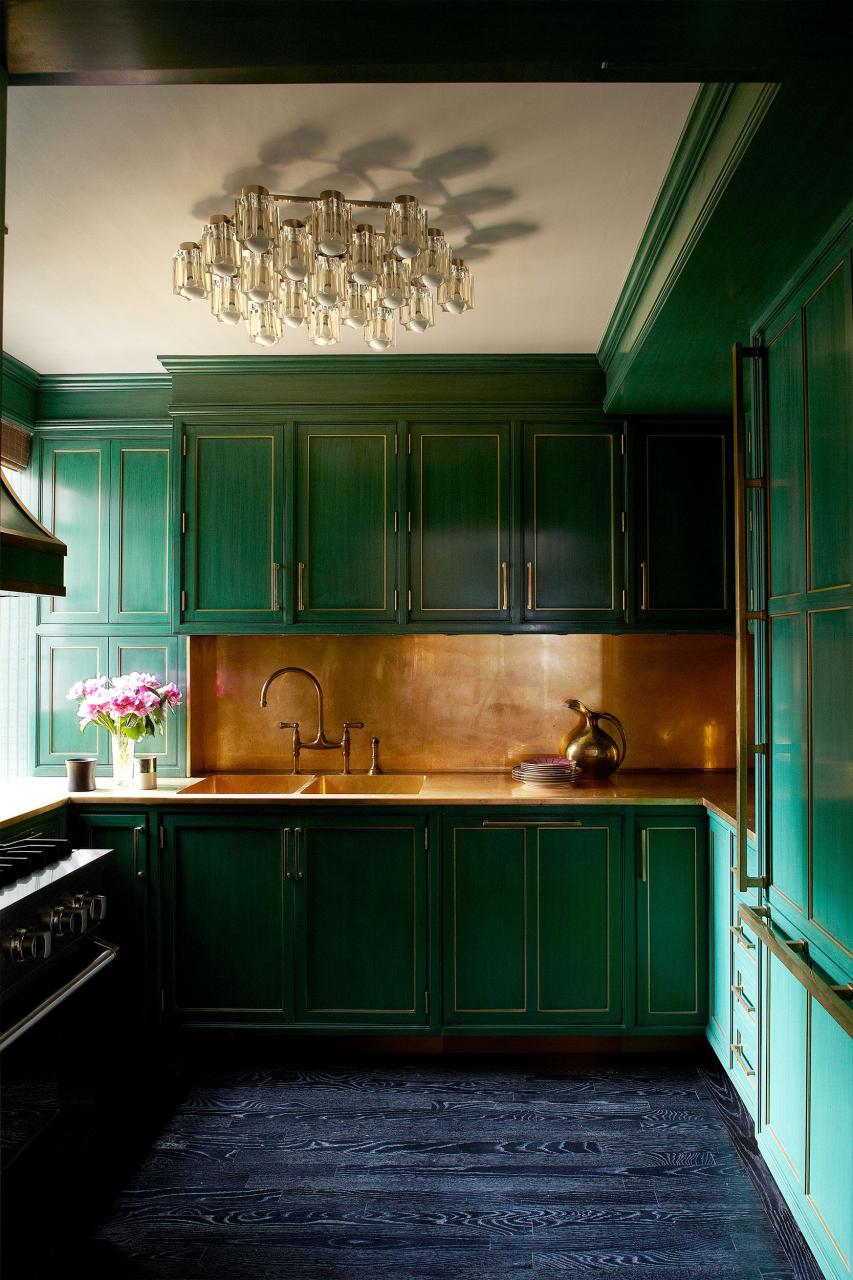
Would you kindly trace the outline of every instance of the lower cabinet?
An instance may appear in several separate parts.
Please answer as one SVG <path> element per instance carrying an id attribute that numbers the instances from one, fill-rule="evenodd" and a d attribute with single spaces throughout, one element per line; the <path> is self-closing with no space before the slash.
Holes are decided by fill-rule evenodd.
<path id="1" fill-rule="evenodd" d="M 444 1023 L 449 1027 L 498 1028 L 620 1024 L 623 1020 L 622 948 L 622 818 L 587 814 L 546 821 L 479 811 L 463 819 L 445 818 L 443 836 Z"/>

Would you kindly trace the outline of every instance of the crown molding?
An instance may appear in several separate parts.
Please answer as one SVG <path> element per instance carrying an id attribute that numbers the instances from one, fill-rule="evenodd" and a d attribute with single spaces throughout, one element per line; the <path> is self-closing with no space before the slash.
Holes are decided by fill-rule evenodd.
<path id="1" fill-rule="evenodd" d="M 31 391 L 37 390 L 40 379 L 40 373 L 8 353 L 2 352 L 2 377 L 18 383 L 22 386 Z"/>
<path id="2" fill-rule="evenodd" d="M 105 374 L 82 373 L 80 374 L 44 374 L 38 376 L 38 389 L 41 393 L 64 392 L 104 392 L 170 389 L 171 379 L 168 374 L 151 373 Z"/>
<path id="3" fill-rule="evenodd" d="M 601 374 L 598 357 L 592 353 L 543 353 L 537 354 L 386 355 L 355 356 L 331 354 L 326 358 L 319 356 L 240 356 L 218 357 L 163 355 L 157 357 L 169 374 L 238 375 L 308 375 L 322 377 L 328 375 L 348 376 L 368 375 L 385 377 L 396 374 L 551 374 L 570 373 Z"/>

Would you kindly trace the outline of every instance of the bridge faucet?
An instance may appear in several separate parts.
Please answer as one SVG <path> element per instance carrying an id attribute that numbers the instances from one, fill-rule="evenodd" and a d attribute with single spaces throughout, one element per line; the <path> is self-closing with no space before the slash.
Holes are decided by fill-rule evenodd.
<path id="1" fill-rule="evenodd" d="M 325 735 L 323 691 L 318 679 L 309 671 L 300 667 L 285 667 L 274 671 L 265 681 L 262 687 L 260 697 L 260 707 L 266 708 L 269 688 L 277 678 L 290 674 L 302 676 L 311 683 L 317 693 L 318 723 L 316 736 L 311 742 L 303 742 L 300 737 L 299 722 L 280 722 L 278 727 L 292 729 L 293 770 L 294 774 L 301 774 L 300 762 L 302 750 L 341 750 L 343 759 L 343 774 L 350 774 L 350 729 L 365 727 L 361 721 L 344 722 L 341 740 L 332 742 Z"/>

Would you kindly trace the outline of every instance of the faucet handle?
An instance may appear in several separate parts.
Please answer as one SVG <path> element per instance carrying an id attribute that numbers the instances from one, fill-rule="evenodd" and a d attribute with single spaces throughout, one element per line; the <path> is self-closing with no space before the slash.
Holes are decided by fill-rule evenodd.
<path id="1" fill-rule="evenodd" d="M 364 727 L 364 722 L 358 721 L 350 721 L 352 722 L 344 721 L 344 729 L 350 729 L 354 728 L 363 729 Z"/>
<path id="2" fill-rule="evenodd" d="M 299 722 L 279 722 L 278 726 L 280 730 L 286 728 L 295 729 L 299 730 Z"/>
<path id="3" fill-rule="evenodd" d="M 301 751 L 302 747 L 299 731 L 299 722 L 279 722 L 279 728 L 282 729 L 288 728 L 292 730 L 293 773 L 298 775 L 301 771 L 300 764 Z"/>

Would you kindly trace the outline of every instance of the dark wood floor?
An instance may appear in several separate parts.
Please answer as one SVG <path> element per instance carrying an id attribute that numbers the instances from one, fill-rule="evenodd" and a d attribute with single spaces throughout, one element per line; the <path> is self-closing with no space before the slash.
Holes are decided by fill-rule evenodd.
<path id="1" fill-rule="evenodd" d="M 706 1063 L 640 1060 L 601 1066 L 555 1067 L 542 1058 L 534 1067 L 426 1061 L 404 1065 L 295 1066 L 191 1064 L 177 1071 L 175 1095 L 138 1157 L 107 1156 L 99 1166 L 100 1186 L 115 1192 L 100 1204 L 94 1188 L 87 1205 L 98 1221 L 78 1231 L 82 1219 L 66 1212 L 43 1230 L 36 1257 L 16 1261 L 7 1276 L 130 1278 L 277 1280 L 457 1280 L 622 1275 L 635 1280 L 819 1280 L 819 1273 L 755 1148 L 748 1117 L 724 1076 Z"/>

